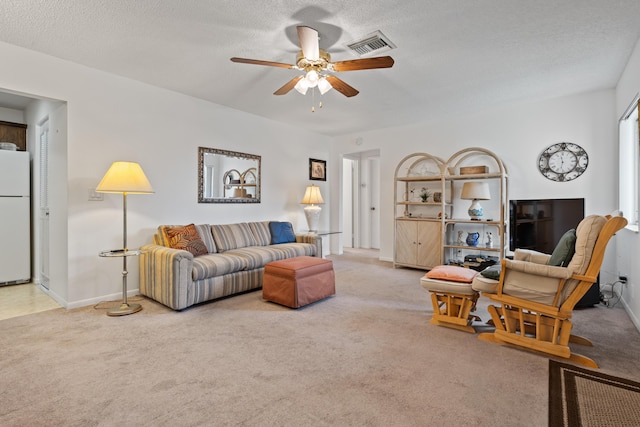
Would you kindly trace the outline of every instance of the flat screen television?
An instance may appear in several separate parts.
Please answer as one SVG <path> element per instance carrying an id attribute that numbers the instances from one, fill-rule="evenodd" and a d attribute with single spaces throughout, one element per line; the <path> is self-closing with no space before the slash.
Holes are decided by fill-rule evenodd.
<path id="1" fill-rule="evenodd" d="M 513 251 L 517 248 L 530 249 L 545 253 L 551 254 L 565 232 L 576 227 L 584 217 L 584 199 L 579 197 L 574 199 L 546 199 L 510 200 L 509 236 L 510 250 Z M 599 277 L 597 281 L 575 306 L 579 309 L 595 305 L 600 302 Z"/>
<path id="2" fill-rule="evenodd" d="M 575 198 L 573 199 L 542 199 L 510 200 L 509 237 L 509 249 L 513 252 L 516 248 L 531 249 L 545 253 L 551 254 L 563 234 L 571 228 L 576 228 L 578 224 L 584 217 L 584 198 Z"/>

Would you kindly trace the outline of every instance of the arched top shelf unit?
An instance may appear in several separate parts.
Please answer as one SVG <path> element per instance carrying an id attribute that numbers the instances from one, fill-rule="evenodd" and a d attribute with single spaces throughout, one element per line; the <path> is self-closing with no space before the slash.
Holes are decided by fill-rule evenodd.
<path id="1" fill-rule="evenodd" d="M 394 200 L 395 232 L 394 265 L 428 269 L 440 264 L 464 261 L 467 254 L 477 254 L 477 258 L 500 259 L 505 256 L 508 245 L 507 231 L 508 227 L 507 168 L 503 161 L 492 151 L 479 147 L 470 147 L 458 151 L 446 160 L 428 153 L 418 152 L 405 156 L 397 165 L 394 175 Z M 488 186 L 490 197 L 483 201 L 484 216 L 470 215 L 469 210 L 471 204 L 468 196 L 463 199 L 462 191 L 469 181 L 485 182 Z M 459 238 L 470 233 L 478 233 L 484 238 L 476 245 L 467 244 Z M 410 249 L 411 244 L 415 246 L 414 250 Z"/>
<path id="2" fill-rule="evenodd" d="M 414 153 L 405 157 L 401 160 L 396 168 L 395 173 L 395 178 L 410 178 L 414 179 L 425 178 L 440 179 L 440 176 L 443 172 L 444 160 L 439 157 L 426 153 Z"/>
<path id="3" fill-rule="evenodd" d="M 507 176 L 507 168 L 501 159 L 491 151 L 480 147 L 471 147 L 459 151 L 454 154 L 447 160 L 444 172 L 450 177 L 462 175 L 461 169 L 468 165 L 474 165 L 480 162 L 487 167 L 487 171 L 482 173 L 474 174 L 465 174 L 465 178 L 471 178 L 467 175 L 482 175 L 481 178 L 486 178 L 487 175 L 496 177 Z"/>

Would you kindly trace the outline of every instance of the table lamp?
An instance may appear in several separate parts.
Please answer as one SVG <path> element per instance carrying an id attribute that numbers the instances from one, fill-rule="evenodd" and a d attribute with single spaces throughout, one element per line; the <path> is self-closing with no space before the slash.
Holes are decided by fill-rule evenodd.
<path id="1" fill-rule="evenodd" d="M 304 209 L 307 222 L 310 234 L 318 231 L 318 226 L 321 209 L 319 205 L 324 203 L 319 187 L 314 185 L 309 185 L 306 189 L 303 199 L 300 203 L 307 205 Z"/>
<path id="2" fill-rule="evenodd" d="M 138 255 L 138 252 L 129 252 L 127 246 L 127 210 L 126 206 L 127 198 L 127 194 L 150 194 L 154 192 L 140 165 L 134 162 L 126 162 L 118 161 L 113 163 L 96 188 L 96 192 L 105 193 L 115 193 L 123 195 L 123 245 L 121 250 L 110 252 L 114 255 L 121 256 L 123 260 L 122 283 L 123 303 L 118 307 L 107 311 L 107 315 L 112 316 L 119 316 L 131 314 L 140 311 L 142 308 L 140 304 L 129 304 L 127 301 L 127 255 Z"/>
<path id="3" fill-rule="evenodd" d="M 472 220 L 480 220 L 483 215 L 483 209 L 478 200 L 490 200 L 490 193 L 488 184 L 484 182 L 464 182 L 460 199 L 467 200 L 473 200 L 468 210 L 468 214 Z"/>

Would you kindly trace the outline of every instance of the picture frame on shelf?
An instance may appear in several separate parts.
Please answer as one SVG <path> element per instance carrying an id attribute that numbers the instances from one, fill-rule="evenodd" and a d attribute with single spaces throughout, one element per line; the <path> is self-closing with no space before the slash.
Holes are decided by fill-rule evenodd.
<path id="1" fill-rule="evenodd" d="M 309 179 L 312 180 L 322 181 L 326 181 L 326 161 L 317 159 L 309 158 Z"/>

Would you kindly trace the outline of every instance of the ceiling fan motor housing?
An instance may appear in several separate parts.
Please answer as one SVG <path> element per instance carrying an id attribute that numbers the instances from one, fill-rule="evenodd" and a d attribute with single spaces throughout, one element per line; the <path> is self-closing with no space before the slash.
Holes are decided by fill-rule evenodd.
<path id="1" fill-rule="evenodd" d="M 324 70 L 328 69 L 331 59 L 331 55 L 326 51 L 320 48 L 319 53 L 319 59 L 315 60 L 311 60 L 305 57 L 302 51 L 297 54 L 296 63 L 298 68 L 307 72 L 311 70 L 314 70 L 319 73 Z"/>

